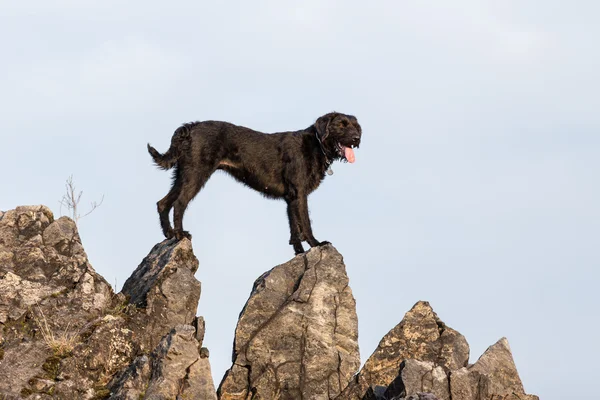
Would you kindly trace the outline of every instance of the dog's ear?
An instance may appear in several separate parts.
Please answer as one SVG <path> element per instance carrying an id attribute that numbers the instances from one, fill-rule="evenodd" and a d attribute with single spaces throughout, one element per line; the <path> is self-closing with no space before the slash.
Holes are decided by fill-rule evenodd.
<path id="1" fill-rule="evenodd" d="M 314 125 L 316 129 L 321 141 L 323 141 L 327 138 L 329 131 L 328 133 L 328 128 L 330 123 L 333 119 L 334 117 L 334 113 L 330 113 L 318 118 Z"/>

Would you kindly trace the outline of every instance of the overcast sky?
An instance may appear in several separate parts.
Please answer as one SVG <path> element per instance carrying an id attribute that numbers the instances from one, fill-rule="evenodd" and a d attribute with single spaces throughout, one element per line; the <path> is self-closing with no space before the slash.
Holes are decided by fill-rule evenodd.
<path id="1" fill-rule="evenodd" d="M 165 152 L 175 129 L 183 122 L 211 119 L 224 120 L 267 132 L 303 129 L 321 115 L 334 110 L 356 115 L 364 130 L 356 164 L 339 164 L 309 200 L 315 237 L 331 241 L 343 255 L 357 304 L 362 362 L 366 360 L 381 339 L 418 300 L 429 300 L 442 320 L 465 335 L 471 346 L 471 362 L 502 336 L 507 336 L 526 390 L 548 400 L 584 397 L 598 374 L 600 230 L 600 53 L 598 49 L 600 4 L 592 1 L 346 1 L 160 2 L 138 1 L 0 1 L 0 122 L 1 210 L 29 204 L 47 204 L 59 217 L 59 201 L 69 174 L 83 192 L 83 205 L 105 196 L 102 206 L 80 222 L 80 234 L 93 267 L 118 289 L 156 242 L 163 240 L 154 203 L 168 192 L 171 174 L 154 168 L 146 151 L 146 142 Z M 229 366 L 235 325 L 255 279 L 265 271 L 293 257 L 284 202 L 267 200 L 219 171 L 190 205 L 183 224 L 194 236 L 193 245 L 201 266 L 195 276 L 203 283 L 199 311 L 207 320 L 205 344 L 210 350 L 215 384 Z"/>

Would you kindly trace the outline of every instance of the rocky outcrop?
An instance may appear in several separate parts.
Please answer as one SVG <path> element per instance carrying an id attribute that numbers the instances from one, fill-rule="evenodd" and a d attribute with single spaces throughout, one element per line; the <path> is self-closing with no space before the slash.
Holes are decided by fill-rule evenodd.
<path id="1" fill-rule="evenodd" d="M 492 398 L 502 400 L 516 399 L 529 400 L 536 400 L 538 396 L 526 395 L 520 378 L 517 371 L 507 339 L 503 338 L 488 348 L 474 365 L 451 372 L 451 394 L 453 399 L 474 400 Z"/>
<path id="2" fill-rule="evenodd" d="M 195 317 L 200 291 L 200 284 L 193 276 L 199 266 L 188 240 L 178 242 L 166 241 L 155 246 L 126 283 L 123 293 L 114 294 L 110 286 L 90 265 L 73 221 L 66 217 L 55 220 L 51 211 L 45 206 L 27 206 L 0 214 L 0 398 L 52 399 L 101 399 L 108 398 L 131 399 L 171 399 L 178 395 L 190 398 L 216 399 L 206 349 L 201 348 L 205 322 Z"/>
<path id="3" fill-rule="evenodd" d="M 348 281 L 342 257 L 331 245 L 316 248 L 268 271 L 257 279 L 249 298 L 240 316 L 236 330 L 232 368 L 225 374 L 219 389 L 219 399 L 333 399 L 341 392 L 360 365 L 357 338 L 357 319 L 354 300 Z"/>
<path id="4" fill-rule="evenodd" d="M 0 220 L 0 323 L 4 324 L 20 320 L 32 306 L 49 297 L 56 298 L 68 292 L 68 296 L 61 303 L 61 309 L 69 314 L 75 313 L 82 318 L 102 310 L 110 301 L 112 291 L 109 284 L 93 270 L 82 247 L 80 239 L 74 224 L 70 219 L 63 217 L 55 221 L 52 213 L 46 206 L 24 206 L 4 213 Z"/>
<path id="5" fill-rule="evenodd" d="M 72 351 L 77 333 L 86 329 L 90 321 L 100 317 L 111 304 L 113 293 L 108 283 L 94 271 L 87 259 L 74 223 L 64 216 L 55 221 L 51 211 L 46 206 L 25 206 L 2 214 L 0 221 L 0 393 L 6 396 L 26 395 L 30 392 L 50 393 L 56 389 L 56 377 L 60 378 L 57 366 L 65 355 Z"/>
<path id="6" fill-rule="evenodd" d="M 27 206 L 0 213 L 0 399 L 160 400 L 164 399 L 249 400 L 293 399 L 384 400 L 538 400 L 537 396 L 527 395 L 517 372 L 507 340 L 501 339 L 484 353 L 475 364 L 468 365 L 469 347 L 464 337 L 441 321 L 427 302 L 418 302 L 384 338 L 357 374 L 360 363 L 355 305 L 342 257 L 331 245 L 314 248 L 265 273 L 257 279 L 239 319 L 235 334 L 232 367 L 226 372 L 217 394 L 212 379 L 207 349 L 202 347 L 205 328 L 204 318 L 195 316 L 202 286 L 194 277 L 199 265 L 189 240 L 165 240 L 154 247 L 128 279 L 121 293 L 115 294 L 109 285 L 90 265 L 73 221 L 65 217 L 55 220 L 50 210 L 43 206 Z"/>
<path id="7" fill-rule="evenodd" d="M 360 372 L 353 380 L 339 399 L 362 399 L 369 387 L 374 386 L 387 386 L 398 376 L 401 364 L 405 360 L 412 360 L 425 362 L 432 366 L 439 366 L 444 370 L 453 370 L 461 368 L 467 365 L 469 354 L 469 347 L 465 338 L 459 333 L 446 325 L 441 321 L 427 302 L 417 302 L 400 323 L 384 336 L 376 350 L 369 358 Z"/>
<path id="8" fill-rule="evenodd" d="M 109 386 L 112 394 L 110 398 L 116 400 L 164 399 L 187 398 L 191 399 L 216 400 L 216 394 L 207 357 L 199 355 L 199 343 L 195 337 L 196 330 L 191 325 L 177 325 L 167 336 L 163 337 L 159 344 L 149 357 L 145 355 L 136 358 L 129 368 L 117 376 Z"/>
<path id="9" fill-rule="evenodd" d="M 396 400 L 414 398 L 429 398 L 443 400 L 478 400 L 482 399 L 499 400 L 517 398 L 535 400 L 538 396 L 526 395 L 517 372 L 506 339 L 502 339 L 484 353 L 476 364 L 468 367 L 469 349 L 466 338 L 441 321 L 427 302 L 420 301 L 406 314 L 402 321 L 387 334 L 359 372 L 337 400 Z"/>
<path id="10" fill-rule="evenodd" d="M 155 245 L 148 255 L 126 281 L 121 292 L 129 297 L 130 301 L 140 312 L 134 314 L 132 323 L 141 337 L 144 337 L 148 350 L 153 349 L 161 339 L 165 335 L 176 325 L 193 325 L 196 318 L 196 313 L 201 291 L 201 284 L 194 276 L 199 264 L 197 259 L 193 253 L 191 242 L 187 240 L 176 242 L 167 240 Z"/>
<path id="11" fill-rule="evenodd" d="M 115 375 L 114 379 L 108 384 L 112 399 L 172 399 L 178 397 L 194 399 L 217 399 L 206 350 L 201 347 L 204 334 L 204 319 L 196 316 L 201 286 L 194 276 L 198 266 L 198 261 L 194 255 L 190 241 L 186 239 L 181 241 L 167 240 L 156 245 L 124 284 L 122 293 L 129 298 L 130 304 L 125 313 L 142 349 L 154 349 L 150 355 L 143 354 L 132 361 L 127 369 Z"/>

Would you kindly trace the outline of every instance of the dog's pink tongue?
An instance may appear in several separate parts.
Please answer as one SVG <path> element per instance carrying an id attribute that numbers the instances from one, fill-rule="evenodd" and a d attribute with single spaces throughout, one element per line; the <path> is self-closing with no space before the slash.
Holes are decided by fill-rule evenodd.
<path id="1" fill-rule="evenodd" d="M 346 158 L 348 162 L 353 163 L 355 162 L 355 157 L 353 149 L 350 147 L 345 147 L 345 158 Z"/>

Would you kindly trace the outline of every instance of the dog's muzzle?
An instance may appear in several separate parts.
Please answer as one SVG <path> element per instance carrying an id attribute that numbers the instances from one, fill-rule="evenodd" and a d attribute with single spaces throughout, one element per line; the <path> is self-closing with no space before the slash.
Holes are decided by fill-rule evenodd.
<path id="1" fill-rule="evenodd" d="M 348 162 L 353 163 L 355 162 L 355 157 L 354 152 L 352 147 L 346 146 L 338 142 L 337 145 L 337 150 L 340 156 L 346 159 Z"/>

